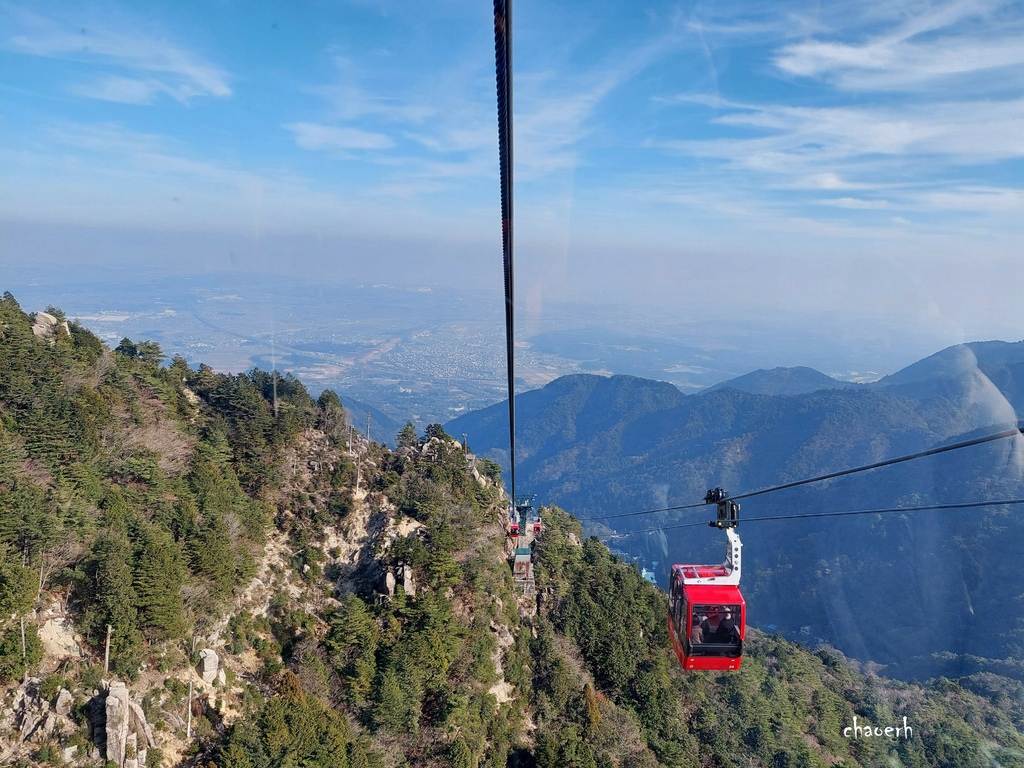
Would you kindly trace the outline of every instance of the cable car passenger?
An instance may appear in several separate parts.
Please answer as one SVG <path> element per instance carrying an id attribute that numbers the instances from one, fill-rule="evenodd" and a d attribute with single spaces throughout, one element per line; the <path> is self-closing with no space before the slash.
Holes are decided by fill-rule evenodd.
<path id="1" fill-rule="evenodd" d="M 705 618 L 700 623 L 701 639 L 694 642 L 721 644 L 735 644 L 739 642 L 740 638 L 739 632 L 732 618 L 731 612 L 712 607 L 707 613 Z"/>
<path id="2" fill-rule="evenodd" d="M 703 657 L 717 657 L 736 658 L 740 656 L 742 645 L 742 634 L 734 619 L 739 613 L 740 606 L 726 605 L 694 605 L 691 617 L 688 655 Z"/>

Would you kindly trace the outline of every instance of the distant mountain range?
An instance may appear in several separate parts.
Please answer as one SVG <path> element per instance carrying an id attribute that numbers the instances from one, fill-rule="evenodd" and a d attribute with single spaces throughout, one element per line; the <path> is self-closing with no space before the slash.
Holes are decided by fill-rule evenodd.
<path id="1" fill-rule="evenodd" d="M 1024 344 L 992 341 L 953 346 L 872 384 L 846 385 L 809 368 L 758 371 L 690 396 L 667 383 L 625 376 L 570 375 L 517 397 L 517 491 L 537 492 L 539 503 L 560 505 L 582 519 L 629 515 L 590 522 L 586 527 L 626 554 L 640 557 L 664 578 L 668 561 L 719 560 L 725 540 L 698 525 L 713 512 L 703 508 L 640 515 L 636 512 L 699 504 L 708 488 L 720 486 L 739 494 L 905 455 L 1017 422 L 1024 404 Z M 825 638 L 852 655 L 889 664 L 890 672 L 910 676 L 962 671 L 965 665 L 1007 671 L 1024 635 L 1024 577 L 1004 567 L 1024 551 L 1024 518 L 1016 506 L 951 511 L 823 517 L 742 525 L 747 569 L 744 578 L 753 623 L 810 639 Z M 744 500 L 741 519 L 1024 498 L 1024 445 L 1020 437 Z M 508 466 L 507 403 L 502 403 L 451 421 L 445 428 L 453 434 L 467 433 L 471 448 Z"/>
<path id="2" fill-rule="evenodd" d="M 848 388 L 856 385 L 830 377 L 811 368 L 801 367 L 781 367 L 770 370 L 761 369 L 733 379 L 716 384 L 702 391 L 707 392 L 725 388 L 731 388 L 754 394 L 781 395 L 793 395 L 809 393 L 824 389 Z"/>

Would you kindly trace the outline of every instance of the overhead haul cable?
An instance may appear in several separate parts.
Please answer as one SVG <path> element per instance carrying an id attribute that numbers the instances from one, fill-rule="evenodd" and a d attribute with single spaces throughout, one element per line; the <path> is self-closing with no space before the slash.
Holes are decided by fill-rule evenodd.
<path id="1" fill-rule="evenodd" d="M 729 495 L 733 502 L 752 497 L 879 468 L 916 459 L 961 449 L 1015 436 L 1022 433 L 1022 426 L 1019 422 L 1015 427 L 986 435 L 874 463 L 844 470 L 735 495 Z M 706 507 L 704 503 L 685 505 L 633 512 L 583 518 L 577 518 L 582 522 L 586 522 L 700 508 Z"/>
<path id="2" fill-rule="evenodd" d="M 507 376 L 509 415 L 510 473 L 510 500 L 515 501 L 515 455 L 514 346 L 513 241 L 513 169 L 512 92 L 512 49 L 511 0 L 494 0 L 495 51 L 500 179 L 505 305 Z"/>
<path id="3" fill-rule="evenodd" d="M 752 522 L 864 515 L 872 515 L 975 508 L 992 506 L 1015 505 L 1024 504 L 1024 499 L 997 500 L 940 504 L 861 510 L 765 516 L 744 518 L 744 524 Z M 707 527 L 707 521 L 702 521 L 650 528 L 609 535 L 607 539 L 624 538 L 639 534 L 693 527 Z"/>

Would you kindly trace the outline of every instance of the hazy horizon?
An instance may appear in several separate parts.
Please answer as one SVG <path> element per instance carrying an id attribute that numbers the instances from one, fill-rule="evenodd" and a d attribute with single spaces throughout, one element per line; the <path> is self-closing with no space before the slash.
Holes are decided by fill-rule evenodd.
<path id="1" fill-rule="evenodd" d="M 779 365 L 808 365 L 829 373 L 890 372 L 953 343 L 1024 336 L 1024 314 L 1014 290 L 1024 279 L 1019 249 L 1023 225 L 1024 8 L 1014 3 L 804 3 L 690 4 L 571 3 L 554 6 L 522 1 L 514 11 L 517 337 L 574 327 L 634 325 L 670 334 L 701 327 L 715 342 L 775 351 Z M 186 282 L 214 273 L 287 275 L 321 295 L 327 286 L 368 284 L 481 296 L 479 319 L 500 318 L 502 282 L 491 8 L 460 0 L 407 9 L 388 0 L 354 0 L 329 6 L 222 3 L 216 7 L 170 4 L 85 3 L 69 7 L 0 3 L 0 76 L 5 118 L 0 124 L 0 257 L 6 288 L 27 287 L 21 268 L 32 269 L 41 295 L 78 267 L 123 292 L 164 275 Z M 275 314 L 293 311 L 283 299 L 276 311 L 269 304 L 254 335 L 271 336 Z"/>

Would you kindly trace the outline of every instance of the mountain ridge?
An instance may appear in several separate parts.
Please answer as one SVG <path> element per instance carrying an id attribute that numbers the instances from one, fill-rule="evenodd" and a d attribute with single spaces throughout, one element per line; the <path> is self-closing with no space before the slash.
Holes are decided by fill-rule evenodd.
<path id="1" fill-rule="evenodd" d="M 932 357 L 885 382 L 787 395 L 752 394 L 728 387 L 682 396 L 667 408 L 646 407 L 643 396 L 616 415 L 606 410 L 598 421 L 583 417 L 588 408 L 577 402 L 569 413 L 542 389 L 517 395 L 518 435 L 518 487 L 575 510 L 582 519 L 599 518 L 588 529 L 603 536 L 616 534 L 619 547 L 653 565 L 663 580 L 666 562 L 693 561 L 695 551 L 708 558 L 721 557 L 707 539 L 678 528 L 686 515 L 666 512 L 635 516 L 639 511 L 698 505 L 707 488 L 720 486 L 739 494 L 882 461 L 1006 427 L 1020 418 L 1012 402 L 1024 381 L 1024 345 L 995 342 L 978 346 L 977 364 L 963 363 L 976 355 L 972 346 L 959 345 L 939 353 L 940 369 L 953 372 L 940 379 L 923 373 L 936 370 Z M 987 658 L 990 669 L 1001 669 L 1018 644 L 1015 627 L 1024 615 L 1006 608 L 1006 598 L 1024 590 L 1016 576 L 1000 584 L 976 575 L 1000 571 L 986 529 L 996 525 L 1015 541 L 1024 534 L 1021 518 L 993 507 L 954 517 L 938 515 L 882 518 L 868 526 L 861 517 L 744 526 L 753 603 L 762 606 L 760 625 L 780 625 L 794 639 L 806 624 L 851 655 L 888 664 L 892 674 L 925 677 L 978 667 L 977 658 Z M 987 446 L 750 500 L 742 516 L 786 516 L 1024 497 L 1024 476 L 1014 440 Z M 480 454 L 505 458 L 508 424 L 481 430 L 468 415 L 446 425 L 465 434 Z M 981 603 L 1001 613 L 1000 641 L 986 644 L 973 639 L 980 628 L 971 611 Z M 908 569 L 929 575 L 910 582 L 912 609 L 901 614 L 884 599 L 889 583 L 905 579 Z M 618 386 L 615 376 L 590 384 L 593 402 L 613 403 L 608 393 Z M 890 638 L 893 624 L 917 639 L 910 649 Z M 805 602 L 785 604 L 772 594 L 784 584 L 789 593 L 805 596 Z M 573 423 L 574 444 L 564 448 L 559 430 L 562 423 Z M 872 594 L 883 607 L 869 610 Z M 633 380 L 630 387 L 643 391 L 643 382 Z M 818 590 L 822 572 L 832 574 Z"/>
<path id="2" fill-rule="evenodd" d="M 594 538 L 584 540 L 579 522 L 557 507 L 543 507 L 544 530 L 534 549 L 537 595 L 517 591 L 512 581 L 508 509 L 497 484 L 501 468 L 472 457 L 439 425 L 397 435 L 395 450 L 353 435 L 338 394 L 326 390 L 315 401 L 295 378 L 259 371 L 229 375 L 173 357 L 166 367 L 158 344 L 125 340 L 113 352 L 77 323 L 41 337 L 9 293 L 0 302 L 0 706 L 0 759 L 18 768 L 43 764 L 132 768 L 178 765 L 223 768 L 300 765 L 310 768 L 586 768 L 682 766 L 877 765 L 893 759 L 906 766 L 973 766 L 988 758 L 1010 766 L 1024 751 L 1020 684 L 987 672 L 918 686 L 880 678 L 826 646 L 815 652 L 750 628 L 743 670 L 726 676 L 683 673 L 667 643 L 666 596 Z M 852 731 L 857 725 L 912 726 L 899 738 L 867 739 Z M 602 406 L 634 402 L 642 381 L 619 381 Z M 675 394 L 655 386 L 644 408 L 674 403 Z M 55 647 L 50 631 L 59 626 L 68 642 Z M 110 643 L 110 670 L 104 671 L 104 645 Z"/>

